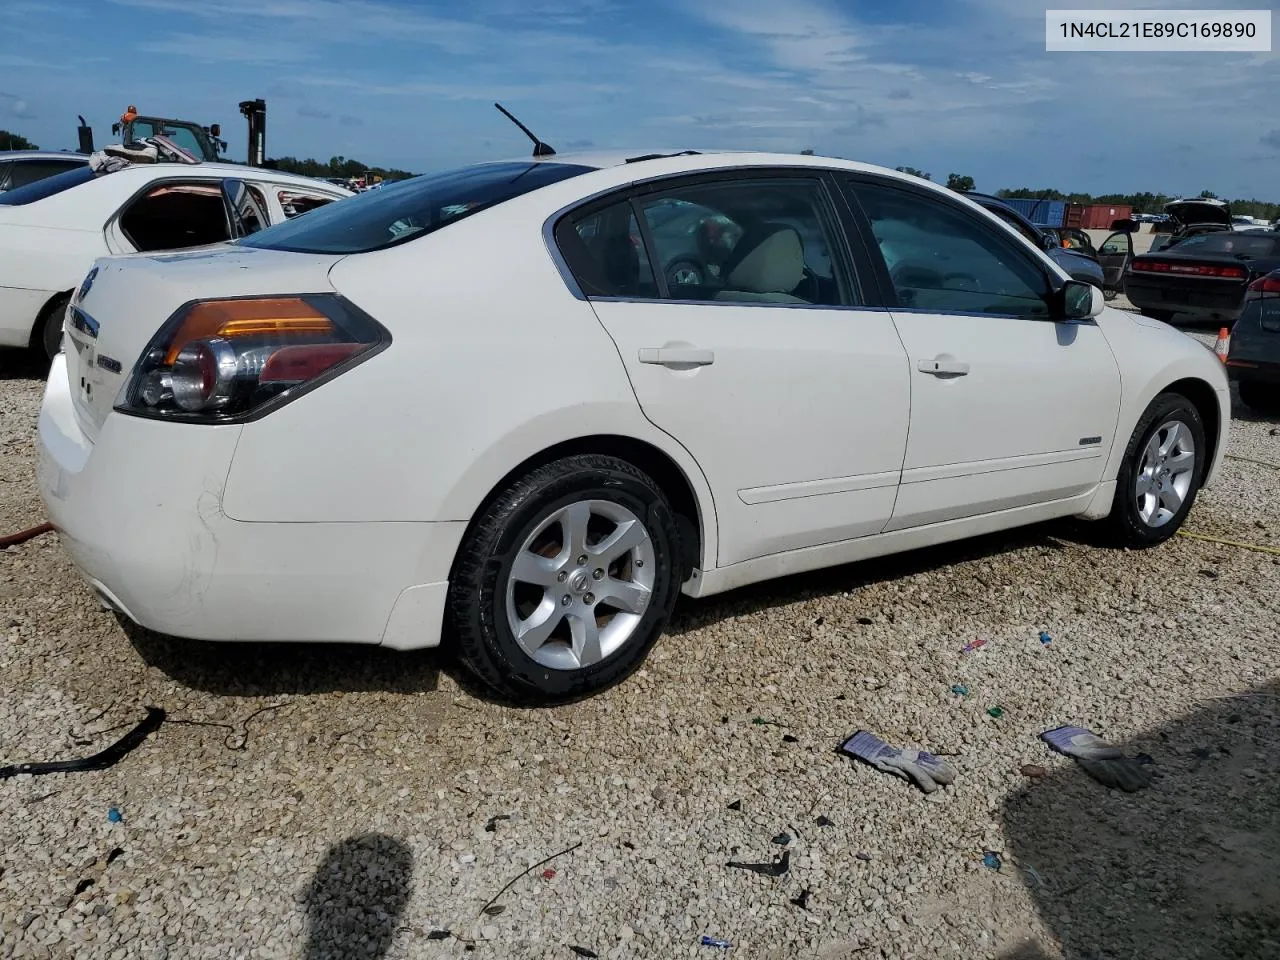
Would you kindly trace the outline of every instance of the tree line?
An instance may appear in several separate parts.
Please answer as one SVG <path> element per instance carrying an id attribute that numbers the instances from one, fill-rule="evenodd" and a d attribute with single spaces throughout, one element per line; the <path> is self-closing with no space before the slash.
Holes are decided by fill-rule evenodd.
<path id="1" fill-rule="evenodd" d="M 326 163 L 310 158 L 303 159 L 287 156 L 269 160 L 266 165 L 270 168 L 311 177 L 326 178 L 380 177 L 385 181 L 403 180 L 417 175 L 413 173 L 395 168 L 385 168 L 367 165 L 357 160 L 340 156 L 333 157 Z"/>

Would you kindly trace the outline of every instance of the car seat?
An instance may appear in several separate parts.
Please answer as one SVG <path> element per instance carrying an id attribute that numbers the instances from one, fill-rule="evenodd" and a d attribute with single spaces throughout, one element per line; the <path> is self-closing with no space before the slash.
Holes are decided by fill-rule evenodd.
<path id="1" fill-rule="evenodd" d="M 764 223 L 749 228 L 738 241 L 722 269 L 726 285 L 716 295 L 716 300 L 729 301 L 785 303 L 810 303 L 792 293 L 805 279 L 804 246 L 796 228 L 774 223 Z"/>

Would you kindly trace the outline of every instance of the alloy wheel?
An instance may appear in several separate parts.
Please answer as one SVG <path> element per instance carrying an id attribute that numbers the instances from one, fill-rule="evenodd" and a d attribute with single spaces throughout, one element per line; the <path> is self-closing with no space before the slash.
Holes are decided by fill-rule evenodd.
<path id="1" fill-rule="evenodd" d="M 1190 430 L 1181 420 L 1169 420 L 1153 432 L 1142 453 L 1136 477 L 1134 490 L 1138 515 L 1144 524 L 1152 528 L 1161 527 L 1170 522 L 1179 512 L 1191 490 L 1196 464 L 1195 442 Z"/>
<path id="2" fill-rule="evenodd" d="M 540 520 L 517 551 L 505 583 L 505 602 L 508 625 L 520 648 L 539 665 L 558 670 L 576 670 L 597 664 L 622 648 L 637 628 L 652 597 L 656 569 L 654 545 L 645 524 L 628 508 L 610 500 L 592 500 L 569 503 Z"/>

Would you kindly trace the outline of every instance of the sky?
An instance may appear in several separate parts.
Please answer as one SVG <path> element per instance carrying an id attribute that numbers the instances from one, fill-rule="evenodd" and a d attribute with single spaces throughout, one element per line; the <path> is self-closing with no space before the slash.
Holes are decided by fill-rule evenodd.
<path id="1" fill-rule="evenodd" d="M 222 124 L 232 158 L 244 159 L 246 135 L 239 100 L 266 99 L 268 156 L 343 157 L 421 172 L 528 153 L 529 141 L 491 106 L 499 100 L 559 152 L 596 148 L 723 148 L 797 152 L 802 149 L 890 166 L 911 165 L 943 181 L 950 172 L 972 175 L 981 191 L 1021 186 L 1096 193 L 1145 191 L 1280 200 L 1280 53 L 1046 53 L 1044 4 L 1025 0 L 476 0 L 451 3 L 403 0 L 5 0 L 0 20 L 0 126 L 48 148 L 75 147 L 77 113 L 87 118 L 100 145 L 129 103 L 142 112 Z M 1125 7 L 1264 8 L 1266 3 L 1158 0 Z M 1053 8 L 1119 6 L 1054 0 Z"/>

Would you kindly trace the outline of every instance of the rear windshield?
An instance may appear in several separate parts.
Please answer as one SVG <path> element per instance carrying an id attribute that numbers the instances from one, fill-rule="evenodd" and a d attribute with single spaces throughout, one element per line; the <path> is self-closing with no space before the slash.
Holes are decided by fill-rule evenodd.
<path id="1" fill-rule="evenodd" d="M 86 164 L 78 167 L 5 192 L 0 193 L 0 205 L 25 205 L 56 194 L 94 179 L 95 175 L 91 167 Z"/>
<path id="2" fill-rule="evenodd" d="M 1251 258 L 1262 258 L 1276 256 L 1280 246 L 1277 242 L 1280 238 L 1273 235 L 1252 235 L 1230 232 L 1217 232 L 1187 237 L 1175 245 L 1178 253 L 1189 253 L 1209 255 L 1224 255 L 1235 256 L 1240 255 Z"/>
<path id="3" fill-rule="evenodd" d="M 425 175 L 333 203 L 292 220 L 265 229 L 238 242 L 243 246 L 307 253 L 349 254 L 373 251 L 415 239 L 472 214 L 545 186 L 593 170 L 586 166 L 542 161 L 481 164 L 438 174 Z"/>

